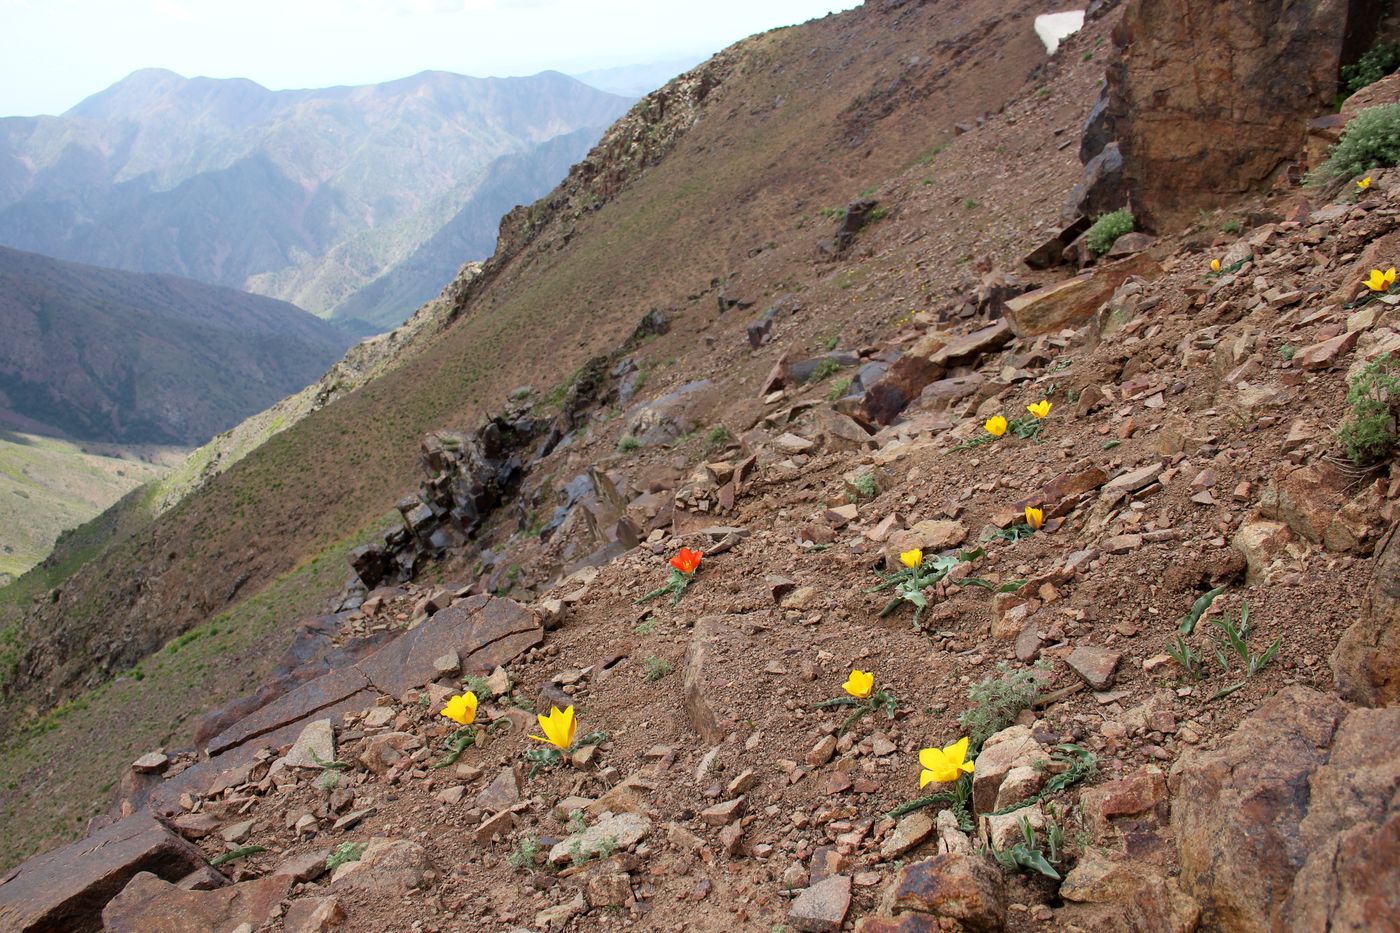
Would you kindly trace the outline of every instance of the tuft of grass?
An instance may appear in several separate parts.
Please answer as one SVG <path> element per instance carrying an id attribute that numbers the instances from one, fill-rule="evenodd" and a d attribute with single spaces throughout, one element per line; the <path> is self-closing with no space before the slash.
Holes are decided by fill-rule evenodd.
<path id="1" fill-rule="evenodd" d="M 1370 362 L 1349 384 L 1346 400 L 1351 407 L 1351 417 L 1336 433 L 1344 447 L 1348 459 L 1358 466 L 1367 466 L 1383 462 L 1394 452 L 1397 442 L 1397 411 L 1400 407 L 1400 363 L 1387 353 Z"/>
<path id="2" fill-rule="evenodd" d="M 988 738 L 1012 724 L 1022 711 L 1032 706 L 1046 677 L 1046 666 L 1040 662 L 1030 669 L 1013 670 L 1007 662 L 998 662 L 998 675 L 990 676 L 969 688 L 968 695 L 973 705 L 959 716 L 959 722 L 969 736 L 969 756 L 974 755 Z"/>
<path id="3" fill-rule="evenodd" d="M 717 425 L 709 431 L 705 439 L 704 454 L 707 458 L 722 449 L 733 440 L 733 436 L 725 425 Z"/>
<path id="4" fill-rule="evenodd" d="M 641 442 L 634 434 L 627 434 L 620 439 L 617 445 L 617 451 L 625 453 L 633 452 L 641 448 Z"/>
<path id="5" fill-rule="evenodd" d="M 641 635 L 650 635 L 655 633 L 658 627 L 658 620 L 652 618 L 641 623 L 634 628 L 634 633 Z"/>
<path id="6" fill-rule="evenodd" d="M 1367 108 L 1359 112 L 1347 125 L 1340 139 L 1332 148 L 1325 162 L 1310 176 L 1309 181 L 1315 185 L 1323 185 L 1339 180 L 1353 177 L 1374 168 L 1400 165 L 1400 103 Z"/>
<path id="7" fill-rule="evenodd" d="M 1216 699 L 1226 696 L 1240 689 L 1255 675 L 1275 659 L 1282 647 L 1282 636 L 1277 637 L 1261 654 L 1256 654 L 1248 647 L 1248 638 L 1252 632 L 1248 602 L 1243 602 L 1238 622 L 1227 617 L 1210 621 L 1221 630 L 1223 637 L 1214 639 L 1215 656 L 1223 670 L 1228 673 L 1231 668 L 1230 660 L 1232 656 L 1240 662 L 1245 678 L 1234 685 L 1218 690 L 1210 699 Z"/>
<path id="8" fill-rule="evenodd" d="M 1237 235 L 1241 233 L 1243 228 L 1242 222 L 1236 218 L 1229 218 L 1220 225 L 1221 232 L 1228 235 Z"/>
<path id="9" fill-rule="evenodd" d="M 827 396 L 828 401 L 834 402 L 844 397 L 850 390 L 852 383 L 851 378 L 846 378 L 837 381 L 832 384 Z"/>
<path id="10" fill-rule="evenodd" d="M 650 656 L 643 661 L 643 669 L 644 677 L 647 682 L 656 682 L 668 675 L 672 669 L 672 665 L 668 662 L 655 656 Z"/>
<path id="11" fill-rule="evenodd" d="M 971 210 L 978 207 L 978 203 L 975 199 L 968 197 L 962 203 L 963 209 Z"/>
<path id="12" fill-rule="evenodd" d="M 1096 257 L 1108 252 L 1120 237 L 1133 231 L 1136 226 L 1135 218 L 1130 209 L 1124 208 L 1100 216 L 1086 234 L 1086 243 Z"/>
<path id="13" fill-rule="evenodd" d="M 824 359 L 818 365 L 813 372 L 811 378 L 811 382 L 820 382 L 830 377 L 841 370 L 841 364 L 837 361 L 833 359 Z"/>
<path id="14" fill-rule="evenodd" d="M 1279 348 L 1279 355 L 1283 361 L 1288 362 L 1294 358 L 1297 352 L 1297 347 L 1290 343 L 1286 343 Z"/>

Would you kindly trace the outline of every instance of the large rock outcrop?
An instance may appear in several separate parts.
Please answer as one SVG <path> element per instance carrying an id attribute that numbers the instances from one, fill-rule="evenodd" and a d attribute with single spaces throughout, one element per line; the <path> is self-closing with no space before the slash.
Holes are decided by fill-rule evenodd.
<path id="1" fill-rule="evenodd" d="M 1308 119 L 1331 108 L 1337 89 L 1339 67 L 1352 53 L 1349 44 L 1361 24 L 1375 21 L 1378 4 L 1369 0 L 1319 0 L 1310 4 L 1283 0 L 1131 0 L 1114 36 L 1122 57 L 1110 70 L 1106 124 L 1112 127 L 1122 154 L 1124 183 L 1137 214 L 1160 224 L 1184 217 L 1222 198 L 1252 190 L 1267 182 L 1302 150 Z"/>
<path id="2" fill-rule="evenodd" d="M 1370 706 L 1393 705 L 1400 696 L 1400 536 L 1395 525 L 1380 544 L 1361 617 L 1346 630 L 1333 653 L 1331 663 L 1338 692 L 1349 701 Z"/>

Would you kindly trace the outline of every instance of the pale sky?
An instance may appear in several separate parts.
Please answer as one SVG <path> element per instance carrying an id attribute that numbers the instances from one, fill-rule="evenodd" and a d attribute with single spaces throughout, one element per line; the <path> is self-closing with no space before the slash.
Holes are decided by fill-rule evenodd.
<path id="1" fill-rule="evenodd" d="M 0 0 L 0 116 L 59 113 L 139 68 L 160 66 L 186 76 L 246 77 L 273 89 L 376 83 L 431 69 L 478 76 L 526 75 L 549 69 L 573 73 L 598 68 L 665 61 L 693 54 L 708 54 L 755 32 L 804 21 L 860 5 L 857 0 L 481 0 Z"/>

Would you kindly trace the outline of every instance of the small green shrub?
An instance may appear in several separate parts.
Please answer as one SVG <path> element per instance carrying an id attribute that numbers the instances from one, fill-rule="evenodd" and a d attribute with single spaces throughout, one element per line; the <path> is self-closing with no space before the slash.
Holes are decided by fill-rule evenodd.
<path id="1" fill-rule="evenodd" d="M 874 471 L 866 470 L 856 476 L 855 481 L 856 492 L 863 498 L 874 498 L 878 493 L 878 486 Z"/>
<path id="2" fill-rule="evenodd" d="M 1130 209 L 1123 208 L 1099 217 L 1086 234 L 1086 243 L 1093 254 L 1098 256 L 1108 252 L 1120 237 L 1133 231 L 1136 226 L 1135 218 Z"/>
<path id="3" fill-rule="evenodd" d="M 1356 63 L 1341 67 L 1342 99 L 1349 97 L 1357 91 L 1400 69 L 1400 42 L 1380 42 L 1363 54 Z"/>
<path id="4" fill-rule="evenodd" d="M 704 454 L 707 458 L 725 447 L 732 439 L 732 433 L 723 425 L 718 425 L 711 429 L 706 438 L 704 450 Z"/>
<path id="5" fill-rule="evenodd" d="M 811 381 L 816 382 L 823 381 L 841 370 L 841 365 L 837 360 L 828 358 L 821 361 L 814 370 L 811 377 Z"/>
<path id="6" fill-rule="evenodd" d="M 507 857 L 507 864 L 514 871 L 519 871 L 533 866 L 535 857 L 540 850 L 541 846 L 538 838 L 532 835 L 526 835 L 520 839 L 516 850 Z"/>
<path id="7" fill-rule="evenodd" d="M 341 865 L 350 862 L 359 861 L 368 847 L 368 843 L 345 842 L 340 844 L 326 857 L 326 871 L 332 872 Z"/>
<path id="8" fill-rule="evenodd" d="M 645 680 L 649 682 L 656 682 L 663 678 L 672 671 L 672 665 L 661 658 L 650 656 L 643 661 L 643 669 Z"/>
<path id="9" fill-rule="evenodd" d="M 1044 665 L 1039 663 L 1029 670 L 1013 670 L 1005 661 L 997 664 L 999 676 L 990 676 L 969 688 L 968 695 L 973 705 L 958 718 L 968 735 L 970 748 L 969 755 L 975 754 L 987 739 L 1013 723 L 1022 711 L 1031 707 L 1046 676 Z"/>
<path id="10" fill-rule="evenodd" d="M 978 207 L 978 202 L 972 198 L 966 198 L 963 202 L 963 207 L 969 211 Z"/>
<path id="11" fill-rule="evenodd" d="M 1286 343 L 1279 348 L 1279 355 L 1283 361 L 1288 362 L 1294 358 L 1297 352 L 1297 347 L 1290 343 Z"/>
<path id="12" fill-rule="evenodd" d="M 1339 141 L 1331 150 L 1327 159 L 1308 180 L 1315 184 L 1324 184 L 1340 179 L 1350 178 L 1377 167 L 1393 167 L 1400 163 L 1400 104 L 1388 104 L 1362 110 L 1348 123 Z"/>
<path id="13" fill-rule="evenodd" d="M 1347 457 L 1355 464 L 1361 466 L 1380 463 L 1390 456 L 1397 444 L 1397 410 L 1400 406 L 1400 363 L 1388 353 L 1372 361 L 1350 382 L 1346 401 L 1352 407 L 1352 416 L 1338 431 L 1338 437 L 1345 448 Z"/>
<path id="14" fill-rule="evenodd" d="M 829 401 L 836 401 L 844 397 L 850 390 L 852 383 L 852 379 L 846 378 L 837 381 L 833 383 L 827 397 Z"/>
<path id="15" fill-rule="evenodd" d="M 1243 228 L 1240 220 L 1235 218 L 1230 218 L 1221 224 L 1221 231 L 1228 235 L 1236 235 L 1240 234 Z"/>
<path id="16" fill-rule="evenodd" d="M 640 441 L 634 434 L 629 434 L 622 437 L 619 441 L 617 447 L 618 451 L 626 453 L 638 450 L 642 446 Z"/>

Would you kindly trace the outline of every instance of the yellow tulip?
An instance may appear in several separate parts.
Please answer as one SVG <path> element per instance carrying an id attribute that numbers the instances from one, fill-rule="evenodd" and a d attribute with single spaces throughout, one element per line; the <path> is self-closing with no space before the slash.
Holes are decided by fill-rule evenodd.
<path id="1" fill-rule="evenodd" d="M 1394 284 L 1396 277 L 1396 269 L 1392 267 L 1384 272 L 1378 269 L 1372 269 L 1364 283 L 1372 292 L 1385 292 Z"/>
<path id="2" fill-rule="evenodd" d="M 1211 260 L 1210 265 L 1211 271 L 1218 273 L 1222 270 L 1222 263 L 1220 259 L 1216 258 Z"/>
<path id="3" fill-rule="evenodd" d="M 927 748 L 920 751 L 919 758 L 922 769 L 920 779 L 920 789 L 930 783 L 950 783 L 956 781 L 964 772 L 969 773 L 974 772 L 974 763 L 965 760 L 968 746 L 968 738 L 964 737 L 952 745 L 942 748 Z"/>
<path id="4" fill-rule="evenodd" d="M 923 554 L 922 550 L 917 548 L 900 553 L 900 561 L 906 568 L 915 569 L 921 567 L 923 560 Z"/>
<path id="5" fill-rule="evenodd" d="M 450 697 L 440 715 L 465 726 L 474 723 L 478 706 L 478 699 L 472 691 Z"/>
<path id="6" fill-rule="evenodd" d="M 1040 529 L 1043 525 L 1044 521 L 1043 510 L 1029 506 L 1025 506 L 1025 516 L 1027 525 L 1034 529 Z"/>
<path id="7" fill-rule="evenodd" d="M 566 710 L 561 711 L 556 707 L 552 707 L 548 715 L 536 715 L 542 730 L 546 735 L 542 737 L 533 735 L 529 738 L 549 744 L 567 752 L 573 744 L 577 727 L 574 708 L 571 704 Z"/>
<path id="8" fill-rule="evenodd" d="M 1008 427 L 1008 423 L 1006 418 L 1000 415 L 996 415 L 989 419 L 983 424 L 986 431 L 994 436 L 999 437 L 1003 436 L 1006 432 Z"/>
<path id="9" fill-rule="evenodd" d="M 1360 191 L 1364 191 L 1369 188 L 1372 182 L 1371 176 L 1366 176 L 1366 177 L 1357 182 L 1357 187 Z"/>
<path id="10" fill-rule="evenodd" d="M 1043 419 L 1048 416 L 1052 406 L 1052 404 L 1048 399 L 1044 399 L 1039 402 L 1027 406 L 1027 410 L 1039 419 Z"/>
<path id="11" fill-rule="evenodd" d="M 872 673 L 853 669 L 843 687 L 846 692 L 857 699 L 864 699 L 869 696 L 873 688 L 874 678 Z"/>

